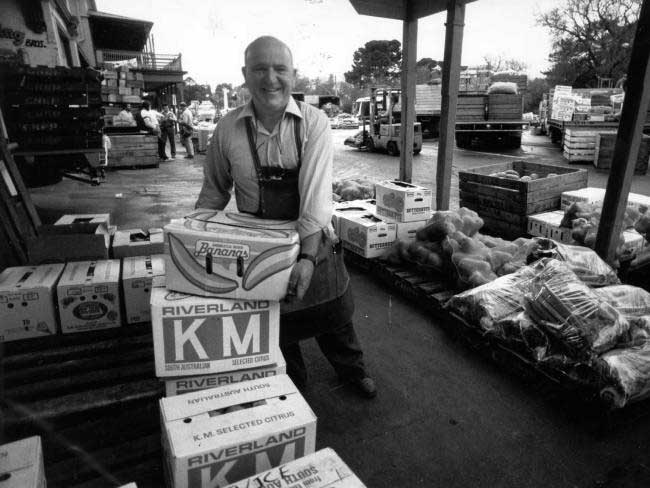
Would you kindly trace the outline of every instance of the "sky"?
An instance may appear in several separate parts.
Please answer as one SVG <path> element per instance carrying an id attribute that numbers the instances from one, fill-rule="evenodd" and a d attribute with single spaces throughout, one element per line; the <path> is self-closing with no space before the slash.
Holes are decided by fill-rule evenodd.
<path id="1" fill-rule="evenodd" d="M 236 86 L 244 83 L 241 72 L 244 48 L 254 39 L 262 35 L 272 35 L 284 41 L 293 51 L 295 66 L 301 76 L 326 78 L 332 73 L 338 81 L 344 81 L 344 73 L 350 70 L 354 52 L 371 40 L 402 40 L 402 21 L 359 15 L 347 0 L 96 0 L 98 10 L 155 22 L 152 29 L 156 52 L 164 54 L 182 53 L 183 68 L 197 83 L 215 85 L 228 82 Z M 461 64 L 471 66 L 482 64 L 485 55 L 521 60 L 527 64 L 529 77 L 533 78 L 549 67 L 548 61 L 551 45 L 549 31 L 535 24 L 535 15 L 559 5 L 562 0 L 478 0 L 466 5 Z M 444 38 L 446 14 L 442 12 L 418 20 L 417 60 L 426 57 L 442 60 L 444 56 Z"/>

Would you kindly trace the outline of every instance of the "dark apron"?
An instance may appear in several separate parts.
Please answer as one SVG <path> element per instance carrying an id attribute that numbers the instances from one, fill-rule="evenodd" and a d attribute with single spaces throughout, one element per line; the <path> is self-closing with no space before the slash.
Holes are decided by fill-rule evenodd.
<path id="1" fill-rule="evenodd" d="M 252 120 L 249 116 L 246 120 L 246 127 L 249 145 L 258 180 L 259 192 L 259 203 L 256 215 L 266 219 L 295 220 L 299 218 L 300 198 L 298 180 L 302 159 L 302 147 L 299 124 L 294 121 L 294 134 L 298 157 L 297 169 L 289 169 L 274 167 L 262 167 L 257 151 L 253 131 Z M 343 256 L 340 241 L 334 242 L 325 231 L 321 231 L 321 240 L 316 258 L 315 268 L 309 288 L 302 300 L 295 299 L 290 303 L 281 301 L 281 313 L 287 313 L 301 310 L 330 301 L 342 295 L 346 291 L 349 281 L 349 277 L 343 261 Z"/>

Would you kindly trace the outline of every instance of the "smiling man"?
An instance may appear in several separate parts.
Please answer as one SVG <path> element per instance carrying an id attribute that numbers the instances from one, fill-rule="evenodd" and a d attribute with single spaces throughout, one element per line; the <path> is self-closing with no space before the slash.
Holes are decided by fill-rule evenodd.
<path id="1" fill-rule="evenodd" d="M 222 210 L 228 203 L 234 186 L 238 211 L 254 214 L 262 218 L 295 220 L 302 249 L 290 276 L 287 297 L 281 304 L 281 348 L 286 360 L 288 372 L 299 386 L 304 386 L 307 376 L 299 345 L 300 340 L 315 337 L 321 349 L 342 380 L 352 385 L 362 396 L 375 397 L 376 387 L 366 370 L 360 345 L 352 324 L 354 305 L 347 272 L 343 261 L 340 243 L 331 226 L 332 208 L 332 164 L 333 150 L 328 119 L 321 111 L 309 105 L 297 102 L 291 97 L 296 75 L 291 52 L 287 45 L 274 37 L 264 36 L 253 41 L 245 50 L 245 65 L 241 70 L 252 98 L 249 103 L 230 112 L 219 121 L 209 145 L 204 170 L 204 182 L 195 207 Z"/>

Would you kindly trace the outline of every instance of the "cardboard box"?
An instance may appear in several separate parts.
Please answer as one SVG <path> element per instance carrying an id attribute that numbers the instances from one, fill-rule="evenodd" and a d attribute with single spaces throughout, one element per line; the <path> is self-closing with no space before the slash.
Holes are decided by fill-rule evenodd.
<path id="1" fill-rule="evenodd" d="M 249 301 L 202 297 L 174 292 L 166 288 L 154 288 L 151 293 L 151 317 L 153 333 L 156 375 L 160 377 L 170 377 L 217 373 L 273 364 L 279 361 L 279 301 Z"/>
<path id="2" fill-rule="evenodd" d="M 409 222 L 400 222 L 396 223 L 396 239 L 408 242 L 416 240 L 416 234 L 417 230 L 425 226 L 429 217 L 425 220 Z"/>
<path id="3" fill-rule="evenodd" d="M 366 488 L 361 481 L 343 461 L 332 448 L 324 448 L 316 452 L 274 468 L 227 486 L 223 488 L 242 488 L 265 487 L 290 488 Z"/>
<path id="4" fill-rule="evenodd" d="M 165 380 L 166 396 L 173 396 L 190 392 L 223 386 L 282 374 L 286 374 L 286 363 L 280 351 L 276 353 L 279 358 L 278 362 L 274 364 L 253 368 L 206 375 L 188 376 L 184 377 L 172 378 Z"/>
<path id="5" fill-rule="evenodd" d="M 432 190 L 424 187 L 394 180 L 386 180 L 376 184 L 375 188 L 376 192 L 377 215 L 388 217 L 398 222 L 403 222 L 416 221 L 426 219 L 430 216 L 432 201 Z"/>
<path id="6" fill-rule="evenodd" d="M 70 224 L 43 225 L 39 227 L 39 235 L 26 240 L 29 263 L 35 265 L 55 262 L 108 259 L 110 243 L 110 230 L 105 224 L 89 223 L 76 223 Z"/>
<path id="7" fill-rule="evenodd" d="M 561 194 L 561 208 L 564 210 L 575 202 L 582 202 L 600 205 L 601 207 L 604 200 L 606 190 L 603 188 L 587 187 L 581 189 L 570 191 L 566 191 Z M 645 195 L 634 193 L 628 193 L 627 206 L 634 208 L 640 211 L 643 209 L 650 209 L 650 197 Z"/>
<path id="8" fill-rule="evenodd" d="M 360 215 L 368 213 L 372 214 L 376 213 L 376 199 L 367 199 L 365 200 L 359 200 L 335 202 L 333 206 L 332 225 L 337 235 L 340 235 L 340 229 L 339 218 L 345 215 Z"/>
<path id="9" fill-rule="evenodd" d="M 263 220 L 251 215 L 211 211 L 198 211 L 184 219 L 174 220 L 164 227 L 166 250 L 168 246 L 166 260 L 167 288 L 177 291 L 197 295 L 238 299 L 279 300 L 285 296 L 289 277 L 300 250 L 299 238 L 294 221 Z"/>
<path id="10" fill-rule="evenodd" d="M 62 332 L 67 333 L 80 332 L 117 327 L 121 325 L 119 280 L 120 276 L 120 260 L 103 260 L 97 261 L 70 262 L 66 265 L 57 287 L 60 323 Z"/>
<path id="11" fill-rule="evenodd" d="M 162 428 L 163 450 L 166 459 L 165 467 L 170 485 L 176 488 L 224 486 L 314 452 L 316 439 L 316 417 L 307 403 L 286 374 L 272 377 L 160 399 Z"/>
<path id="12" fill-rule="evenodd" d="M 151 317 L 150 310 L 150 301 L 153 277 L 157 276 L 164 275 L 164 258 L 161 254 L 150 256 L 137 256 L 125 257 L 122 262 L 122 280 L 121 280 L 124 304 L 125 318 L 125 323 L 130 324 L 150 321 Z"/>
<path id="13" fill-rule="evenodd" d="M 117 230 L 114 235 L 112 245 L 112 258 L 122 258 L 132 256 L 145 256 L 164 253 L 164 238 L 162 228 L 151 228 L 146 231 L 142 229 L 137 229 Z"/>
<path id="14" fill-rule="evenodd" d="M 111 226 L 109 213 L 105 213 L 101 214 L 68 214 L 64 215 L 57 220 L 54 224 L 55 225 L 88 224 L 104 224 L 107 228 Z"/>
<path id="15" fill-rule="evenodd" d="M 137 487 L 136 483 L 130 483 L 126 485 L 122 485 L 121 487 L 118 488 L 137 488 Z"/>
<path id="16" fill-rule="evenodd" d="M 528 233 L 533 236 L 544 237 L 552 239 L 559 242 L 568 243 L 573 243 L 572 232 L 572 228 L 565 227 L 561 227 L 560 224 L 565 214 L 563 210 L 557 210 L 528 216 Z"/>
<path id="17" fill-rule="evenodd" d="M 46 486 L 41 440 L 40 436 L 34 436 L 0 446 L 0 475 L 4 475 L 0 479 L 0 486 L 3 488 L 45 488 Z"/>
<path id="18" fill-rule="evenodd" d="M 396 239 L 396 234 L 397 228 L 396 223 L 390 223 L 385 221 L 380 218 L 370 214 L 365 214 L 361 215 L 354 215 L 344 216 L 339 219 L 340 233 L 344 248 L 369 259 L 378 257 L 384 254 L 393 244 Z"/>
<path id="19" fill-rule="evenodd" d="M 48 264 L 40 266 L 11 267 L 4 270 L 0 275 L 0 342 L 4 342 L 35 337 L 39 337 L 56 334 L 57 330 L 57 316 L 55 306 L 55 286 L 64 268 L 64 264 Z"/>

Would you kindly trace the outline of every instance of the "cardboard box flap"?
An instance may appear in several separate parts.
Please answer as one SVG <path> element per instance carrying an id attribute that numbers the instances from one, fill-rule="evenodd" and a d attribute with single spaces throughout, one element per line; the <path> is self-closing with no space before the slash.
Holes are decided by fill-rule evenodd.
<path id="1" fill-rule="evenodd" d="M 33 466 L 39 462 L 39 452 L 41 448 L 41 441 L 39 436 L 34 436 L 0 446 L 0 474 L 12 472 Z"/>
<path id="2" fill-rule="evenodd" d="M 64 215 L 57 220 L 54 225 L 67 225 L 81 223 L 90 223 L 94 224 L 101 223 L 110 226 L 110 213 L 103 213 L 101 214 L 70 214 Z"/>
<path id="3" fill-rule="evenodd" d="M 123 258 L 122 265 L 122 280 L 137 277 L 151 277 L 164 275 L 165 271 L 165 260 L 163 254 L 155 254 L 157 255 L 145 256 L 133 256 Z"/>
<path id="4" fill-rule="evenodd" d="M 26 266 L 7 268 L 0 275 L 0 291 L 15 291 L 20 288 L 33 289 L 41 287 L 48 288 L 55 285 L 65 266 L 63 263 L 53 263 L 51 264 L 36 266 Z"/>
<path id="5" fill-rule="evenodd" d="M 281 396 L 285 396 L 298 393 L 297 388 L 287 375 L 278 375 L 271 378 L 264 378 L 189 393 L 173 397 L 164 398 L 160 399 L 162 416 L 165 423 L 190 417 L 233 406 Z"/>
<path id="6" fill-rule="evenodd" d="M 91 284 L 111 282 L 118 282 L 120 273 L 120 260 L 101 260 L 99 261 L 86 261 L 72 262 L 68 263 L 59 281 L 59 287 L 71 284 Z"/>
<path id="7" fill-rule="evenodd" d="M 297 221 L 290 220 L 263 219 L 251 214 L 220 211 L 205 209 L 197 209 L 196 211 L 186 216 L 185 220 L 191 220 L 208 224 L 220 224 L 235 227 L 254 229 L 297 230 Z"/>
<path id="8" fill-rule="evenodd" d="M 143 244 L 143 245 L 154 242 L 163 242 L 163 228 L 152 228 L 147 230 L 137 229 L 117 230 L 115 233 L 113 243 L 113 248 L 122 245 L 134 245 Z"/>

